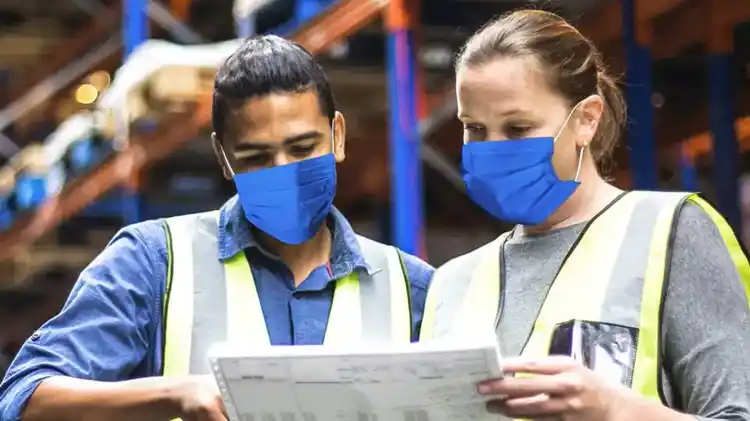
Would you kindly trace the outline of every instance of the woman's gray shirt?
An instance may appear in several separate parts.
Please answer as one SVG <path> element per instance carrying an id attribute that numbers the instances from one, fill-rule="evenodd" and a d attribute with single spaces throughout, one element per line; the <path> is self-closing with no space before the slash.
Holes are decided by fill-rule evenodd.
<path id="1" fill-rule="evenodd" d="M 750 310 L 743 285 L 715 224 L 698 205 L 687 203 L 678 217 L 662 326 L 663 340 L 664 388 L 669 399 L 686 412 L 708 419 L 739 420 L 750 421 Z M 514 235 L 505 245 L 506 294 L 503 315 L 497 331 L 504 355 L 519 355 L 555 275 L 569 249 L 583 229 L 581 224 L 536 236 Z"/>

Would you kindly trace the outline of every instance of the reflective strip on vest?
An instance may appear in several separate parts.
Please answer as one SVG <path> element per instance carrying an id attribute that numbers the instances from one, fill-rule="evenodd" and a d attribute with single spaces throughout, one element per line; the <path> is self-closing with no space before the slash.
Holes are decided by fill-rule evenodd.
<path id="1" fill-rule="evenodd" d="M 169 272 L 164 300 L 164 353 L 163 374 L 167 376 L 210 373 L 207 355 L 212 345 L 228 341 L 243 346 L 270 346 L 270 340 L 251 269 L 243 251 L 224 261 L 219 260 L 218 245 L 218 211 L 170 218 L 165 223 L 169 248 Z M 337 280 L 324 343 L 328 344 L 365 342 L 370 343 L 409 343 L 411 339 L 411 317 L 408 281 L 405 276 L 400 257 L 396 249 L 358 236 L 358 241 L 366 260 L 372 269 L 372 274 L 354 272 L 342 279 Z"/>
<path id="2" fill-rule="evenodd" d="M 750 266 L 731 229 L 716 211 L 698 196 L 687 193 L 632 192 L 625 195 L 590 224 L 565 262 L 549 291 L 522 352 L 524 357 L 539 357 L 547 355 L 553 331 L 556 325 L 574 319 L 615 324 L 638 328 L 637 348 L 631 387 L 645 397 L 660 399 L 660 315 L 665 278 L 671 253 L 673 228 L 677 211 L 687 199 L 701 206 L 717 225 L 740 273 L 750 301 Z M 420 340 L 461 336 L 467 333 L 484 335 L 490 327 L 494 335 L 500 304 L 500 248 L 504 241 L 502 237 L 480 249 L 450 262 L 437 271 L 429 289 Z"/>

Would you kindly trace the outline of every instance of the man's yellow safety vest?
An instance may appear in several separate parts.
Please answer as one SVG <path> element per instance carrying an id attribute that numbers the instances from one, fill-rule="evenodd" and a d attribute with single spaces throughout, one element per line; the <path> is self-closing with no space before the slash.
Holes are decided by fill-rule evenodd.
<path id="1" fill-rule="evenodd" d="M 168 274 L 163 306 L 164 333 L 163 376 L 210 373 L 207 356 L 209 349 L 216 343 L 230 342 L 244 346 L 262 347 L 271 345 L 251 269 L 243 251 L 224 261 L 219 260 L 218 229 L 219 212 L 208 212 L 166 219 L 165 227 L 168 241 Z M 352 273 L 336 282 L 335 290 L 324 341 L 325 345 L 350 344 L 359 342 L 376 343 L 409 343 L 411 339 L 411 316 L 408 282 L 400 255 L 395 248 L 358 236 L 357 240 L 371 269 L 369 273 Z"/>
<path id="2" fill-rule="evenodd" d="M 686 201 L 699 205 L 716 224 L 746 287 L 750 302 L 750 265 L 732 230 L 720 214 L 696 194 L 683 193 L 630 192 L 622 196 L 588 224 L 568 253 L 545 299 L 522 352 L 523 357 L 542 357 L 548 354 L 553 332 L 558 325 L 573 320 L 614 324 L 633 329 L 637 333 L 635 359 L 632 367 L 631 388 L 646 397 L 665 401 L 661 388 L 661 314 L 665 283 L 668 277 L 677 213 Z M 436 338 L 473 338 L 494 334 L 502 311 L 501 249 L 509 232 L 482 248 L 453 260 L 437 270 L 429 289 L 420 340 Z"/>

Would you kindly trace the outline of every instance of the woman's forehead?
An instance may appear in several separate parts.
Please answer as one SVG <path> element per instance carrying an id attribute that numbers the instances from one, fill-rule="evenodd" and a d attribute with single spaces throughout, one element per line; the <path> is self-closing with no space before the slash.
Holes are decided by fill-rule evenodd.
<path id="1" fill-rule="evenodd" d="M 520 58 L 499 58 L 483 64 L 461 67 L 457 74 L 457 84 L 456 89 L 460 108 L 467 113 L 477 108 L 492 108 L 494 113 L 507 113 L 523 111 L 538 108 L 542 102 L 556 101 L 554 93 L 549 89 L 542 73 L 532 60 Z"/>
<path id="2" fill-rule="evenodd" d="M 494 118 L 501 116 L 517 114 L 534 114 L 545 113 L 560 107 L 565 107 L 565 99 L 551 89 L 537 62 L 532 57 L 514 58 L 501 57 L 485 63 L 460 67 L 456 76 L 456 92 L 458 99 L 459 115 L 483 118 L 482 114 L 490 114 Z"/>
<path id="3" fill-rule="evenodd" d="M 480 89 L 488 92 L 506 94 L 506 95 L 537 90 L 546 90 L 547 86 L 544 76 L 535 60 L 529 57 L 518 58 L 508 57 L 510 58 L 500 57 L 481 64 L 460 67 L 457 74 L 457 82 L 459 86 L 471 89 Z"/>

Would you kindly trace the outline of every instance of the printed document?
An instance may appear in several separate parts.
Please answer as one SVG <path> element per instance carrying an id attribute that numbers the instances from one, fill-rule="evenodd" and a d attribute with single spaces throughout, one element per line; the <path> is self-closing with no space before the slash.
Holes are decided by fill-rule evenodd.
<path id="1" fill-rule="evenodd" d="M 484 345 L 458 345 L 437 341 L 375 349 L 344 349 L 320 346 L 268 347 L 258 350 L 240 351 L 227 344 L 214 348 L 210 354 L 210 364 L 232 421 L 498 421 L 499 417 L 486 411 L 486 398 L 476 392 L 477 383 L 485 380 L 501 378 L 500 355 L 493 336 L 493 343 Z"/>

